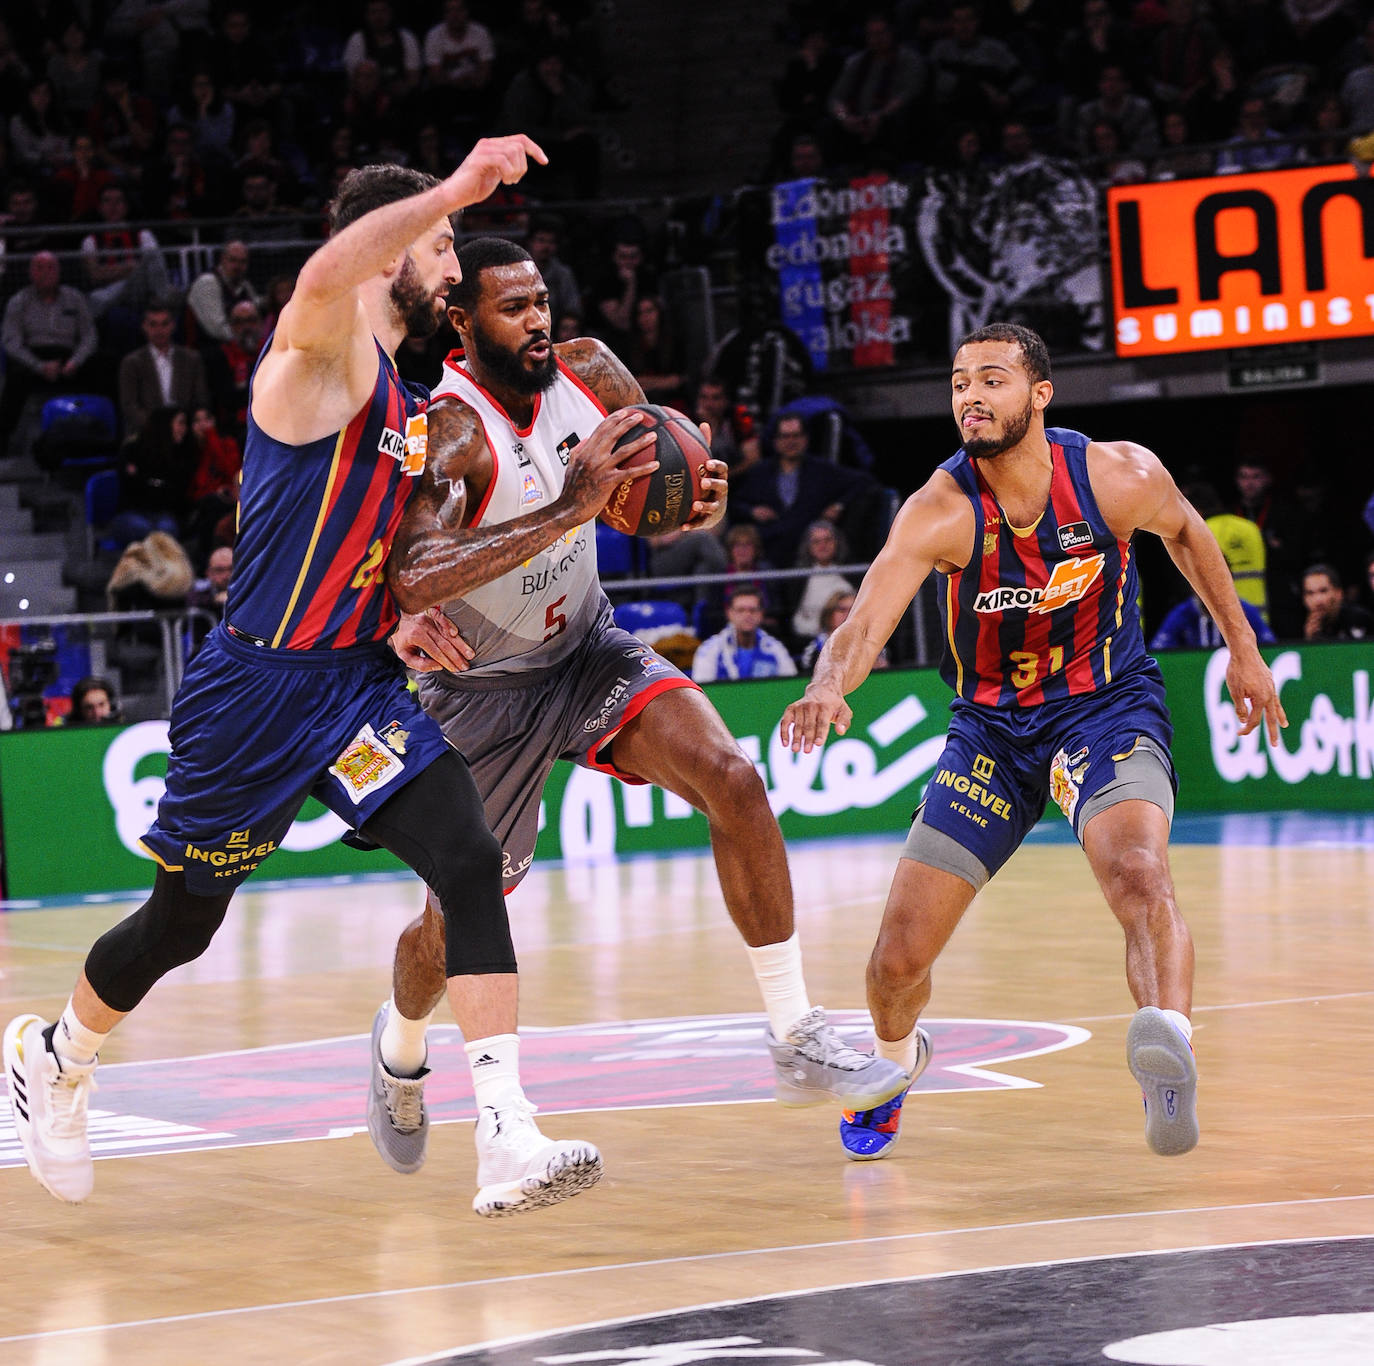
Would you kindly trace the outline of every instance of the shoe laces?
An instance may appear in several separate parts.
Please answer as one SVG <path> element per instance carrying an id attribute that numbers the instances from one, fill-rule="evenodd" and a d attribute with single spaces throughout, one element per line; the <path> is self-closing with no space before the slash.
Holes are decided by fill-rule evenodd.
<path id="1" fill-rule="evenodd" d="M 517 1099 L 493 1108 L 495 1127 L 492 1138 L 504 1146 L 515 1148 L 532 1148 L 546 1141 L 534 1122 L 533 1117 L 537 1112 L 537 1106 L 522 1095 Z"/>
<path id="2" fill-rule="evenodd" d="M 74 1141 L 84 1140 L 87 1126 L 87 1107 L 90 1094 L 97 1089 L 91 1070 L 64 1070 L 58 1065 L 48 1083 L 48 1126 L 52 1137 L 59 1140 Z"/>
<path id="3" fill-rule="evenodd" d="M 810 1060 L 826 1066 L 846 1071 L 860 1071 L 874 1061 L 873 1056 L 845 1044 L 833 1027 L 829 1025 L 823 1009 L 817 1006 L 789 1030 L 788 1041 Z"/>
<path id="4" fill-rule="evenodd" d="M 393 1127 L 402 1132 L 413 1132 L 421 1126 L 423 1119 L 423 1097 L 422 1078 L 397 1078 L 383 1067 L 385 1103 L 388 1115 Z"/>
<path id="5" fill-rule="evenodd" d="M 887 1122 L 900 1111 L 907 1094 L 905 1089 L 898 1095 L 869 1111 L 845 1112 L 845 1121 L 861 1127 L 876 1127 Z"/>

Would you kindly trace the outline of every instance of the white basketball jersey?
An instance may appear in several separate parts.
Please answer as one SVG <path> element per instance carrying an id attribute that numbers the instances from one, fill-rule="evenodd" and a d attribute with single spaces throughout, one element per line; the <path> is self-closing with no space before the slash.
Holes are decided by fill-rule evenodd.
<path id="1" fill-rule="evenodd" d="M 567 532 L 551 546 L 500 577 L 445 605 L 445 610 L 476 654 L 469 670 L 459 678 L 492 676 L 547 669 L 573 651 L 606 604 L 597 573 L 595 523 L 590 521 Z M 563 489 L 569 451 L 588 437 L 606 415 L 603 407 L 560 359 L 555 383 L 536 397 L 530 427 L 519 430 L 500 404 L 478 384 L 454 352 L 445 362 L 443 377 L 432 398 L 454 395 L 479 415 L 492 456 L 495 473 L 471 526 L 490 526 L 533 512 L 557 499 Z"/>

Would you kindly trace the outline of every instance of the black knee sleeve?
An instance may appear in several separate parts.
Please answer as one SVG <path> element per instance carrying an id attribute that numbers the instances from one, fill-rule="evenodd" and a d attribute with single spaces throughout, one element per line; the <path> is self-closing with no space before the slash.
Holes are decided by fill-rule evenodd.
<path id="1" fill-rule="evenodd" d="M 85 964 L 85 976 L 101 1000 L 114 1010 L 127 1012 L 136 1007 L 156 981 L 173 968 L 197 958 L 205 951 L 223 920 L 231 895 L 204 897 L 188 893 L 183 874 L 158 870 L 152 895 L 142 907 L 106 932 L 91 948 Z"/>
<path id="2" fill-rule="evenodd" d="M 367 839 L 395 854 L 423 878 L 438 900 L 445 920 L 446 976 L 517 972 L 502 884 L 502 852 L 499 842 L 489 829 L 478 790 L 465 761 L 452 750 L 433 763 L 377 810 L 360 831 Z"/>

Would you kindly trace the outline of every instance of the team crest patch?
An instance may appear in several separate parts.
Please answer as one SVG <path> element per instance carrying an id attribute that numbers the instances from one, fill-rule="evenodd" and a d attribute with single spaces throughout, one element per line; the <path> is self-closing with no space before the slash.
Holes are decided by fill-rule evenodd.
<path id="1" fill-rule="evenodd" d="M 559 442 L 556 448 L 556 452 L 561 462 L 565 467 L 568 463 L 570 452 L 581 442 L 577 433 L 573 432 Z"/>
<path id="2" fill-rule="evenodd" d="M 404 766 L 401 760 L 381 739 L 370 725 L 366 724 L 330 767 L 329 772 L 334 775 L 355 805 L 403 772 Z"/>
<path id="3" fill-rule="evenodd" d="M 999 532 L 995 530 L 985 530 L 983 536 L 983 557 L 989 557 L 997 552 L 999 541 Z"/>
<path id="4" fill-rule="evenodd" d="M 522 484 L 521 501 L 522 507 L 541 500 L 543 495 L 533 475 L 528 473 L 523 476 Z"/>
<path id="5" fill-rule="evenodd" d="M 1072 823 L 1080 795 L 1080 788 L 1088 766 L 1089 748 L 1085 746 L 1071 755 L 1062 749 L 1056 753 L 1052 762 L 1050 776 L 1050 787 L 1051 797 L 1060 808 L 1067 819 Z"/>
<path id="6" fill-rule="evenodd" d="M 397 755 L 405 755 L 410 732 L 403 728 L 400 722 L 393 720 L 379 732 L 379 738 Z"/>

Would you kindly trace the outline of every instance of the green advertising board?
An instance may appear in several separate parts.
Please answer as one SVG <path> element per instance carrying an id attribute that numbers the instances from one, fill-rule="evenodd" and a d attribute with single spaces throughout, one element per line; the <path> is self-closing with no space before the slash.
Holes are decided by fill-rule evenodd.
<path id="1" fill-rule="evenodd" d="M 1370 692 L 1374 644 L 1354 643 L 1267 650 L 1291 724 L 1274 747 L 1258 733 L 1242 738 L 1224 687 L 1226 653 L 1180 652 L 1161 657 L 1174 719 L 1180 810 L 1374 809 L 1374 720 Z M 138 846 L 162 793 L 168 745 L 165 721 L 119 727 L 0 734 L 0 814 L 3 818 L 6 893 L 13 899 L 139 889 L 151 883 L 152 864 Z M 710 697 L 764 779 L 785 838 L 888 832 L 899 841 L 944 743 L 949 691 L 933 669 L 877 673 L 850 698 L 856 716 L 848 734 L 810 755 L 795 755 L 779 740 L 778 723 L 784 707 L 800 693 L 799 679 L 713 685 Z M 622 785 L 604 774 L 559 763 L 545 790 L 536 858 L 589 859 L 627 853 L 706 848 L 706 820 L 679 799 L 654 787 Z M 313 802 L 254 877 L 272 879 L 384 871 L 400 867 L 388 854 L 362 854 L 338 843 L 342 822 Z"/>

